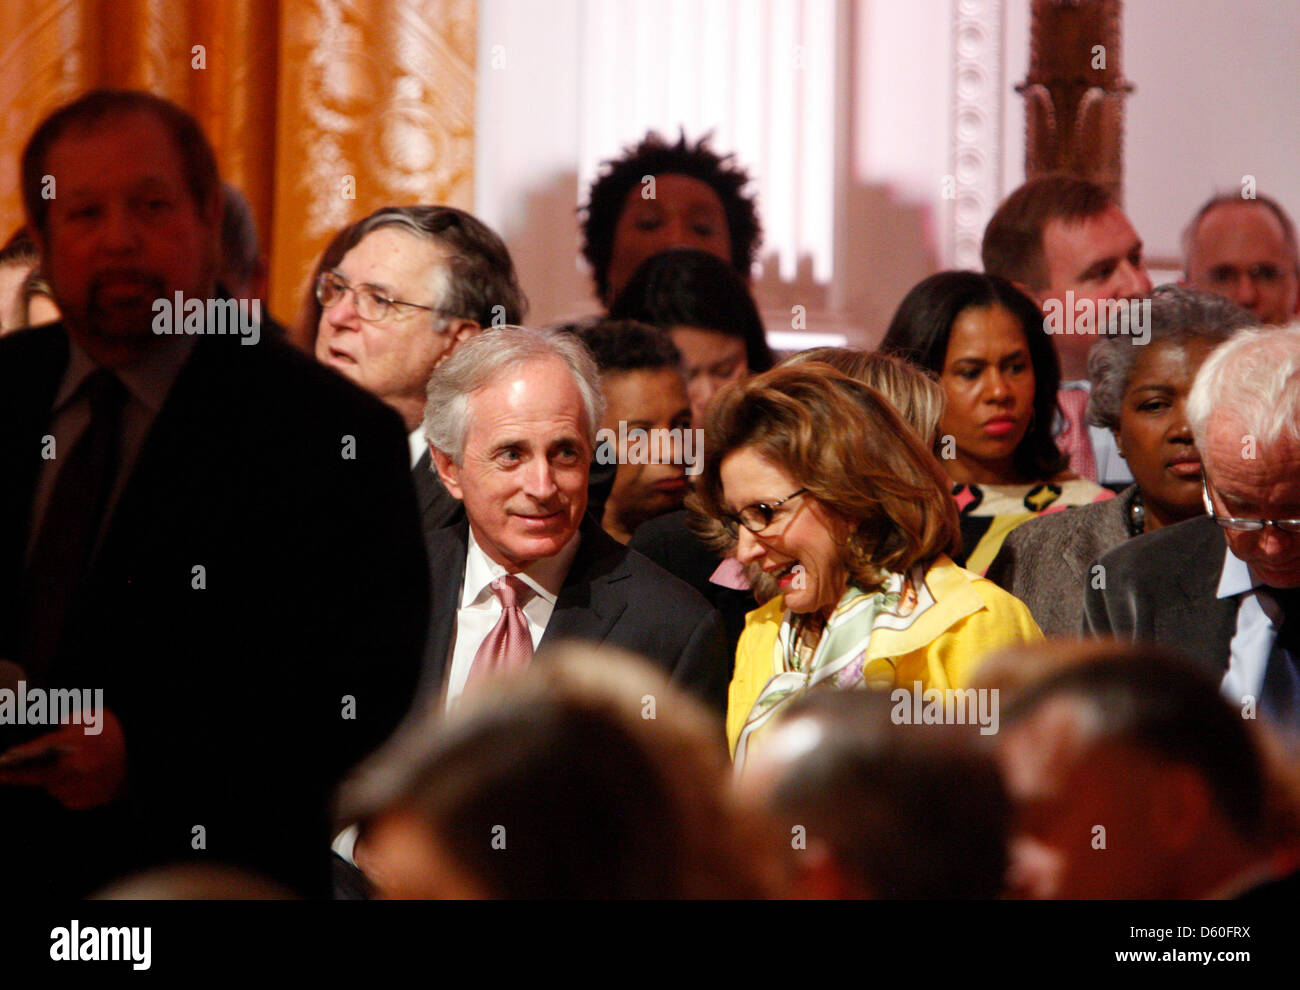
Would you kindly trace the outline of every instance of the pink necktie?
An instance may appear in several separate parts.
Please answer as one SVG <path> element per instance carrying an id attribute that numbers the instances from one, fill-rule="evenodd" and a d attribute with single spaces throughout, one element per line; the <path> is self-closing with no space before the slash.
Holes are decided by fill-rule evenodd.
<path id="1" fill-rule="evenodd" d="M 527 667 L 533 656 L 532 642 L 526 618 L 520 604 L 531 595 L 531 589 L 513 574 L 492 580 L 491 585 L 493 593 L 502 603 L 502 614 L 476 651 L 467 684 L 476 684 L 495 675 L 519 671 Z"/>
<path id="2" fill-rule="evenodd" d="M 1070 469 L 1082 478 L 1095 482 L 1097 478 L 1097 466 L 1085 417 L 1089 393 L 1082 389 L 1060 389 L 1058 393 L 1058 404 L 1066 421 L 1066 429 L 1056 438 L 1058 447 L 1068 456 Z"/>

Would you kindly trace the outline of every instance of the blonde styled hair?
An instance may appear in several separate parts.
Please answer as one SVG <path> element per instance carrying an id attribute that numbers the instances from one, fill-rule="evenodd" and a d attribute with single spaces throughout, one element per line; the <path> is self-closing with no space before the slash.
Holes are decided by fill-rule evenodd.
<path id="1" fill-rule="evenodd" d="M 943 387 L 930 372 L 895 355 L 865 351 L 854 347 L 814 347 L 794 354 L 782 361 L 781 366 L 793 366 L 814 362 L 828 364 L 853 379 L 876 389 L 888 400 L 928 447 L 934 448 L 946 399 Z"/>

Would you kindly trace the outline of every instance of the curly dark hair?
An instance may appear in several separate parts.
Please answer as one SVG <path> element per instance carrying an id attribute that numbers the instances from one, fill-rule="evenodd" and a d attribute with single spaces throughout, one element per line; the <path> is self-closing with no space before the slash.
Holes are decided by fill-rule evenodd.
<path id="1" fill-rule="evenodd" d="M 620 158 L 606 160 L 589 190 L 587 203 L 579 211 L 583 240 L 582 253 L 593 268 L 598 296 L 604 300 L 608 293 L 608 268 L 613 253 L 614 233 L 628 194 L 647 175 L 679 174 L 705 182 L 717 194 L 725 212 L 730 237 L 733 267 L 747 279 L 762 238 L 762 230 L 754 196 L 741 193 L 750 180 L 747 172 L 735 163 L 734 154 L 720 155 L 707 146 L 712 134 L 706 134 L 693 144 L 689 143 L 683 130 L 673 145 L 656 132 L 651 131 L 637 145 L 626 148 Z"/>
<path id="2" fill-rule="evenodd" d="M 967 308 L 1004 307 L 1018 322 L 1024 335 L 1035 378 L 1034 417 L 1014 456 L 1015 467 L 1027 479 L 1049 479 L 1067 468 L 1068 459 L 1057 447 L 1053 433 L 1060 379 L 1059 363 L 1051 341 L 1044 330 L 1042 315 L 1036 304 L 1010 282 L 997 276 L 967 271 L 946 271 L 930 276 L 913 287 L 900 303 L 878 350 L 903 357 L 938 376 L 942 375 L 953 324 Z"/>

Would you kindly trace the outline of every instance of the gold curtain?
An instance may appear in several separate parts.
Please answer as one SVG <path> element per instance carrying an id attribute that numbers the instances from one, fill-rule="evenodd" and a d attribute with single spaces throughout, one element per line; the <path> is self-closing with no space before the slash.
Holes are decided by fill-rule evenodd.
<path id="1" fill-rule="evenodd" d="M 386 204 L 425 202 L 471 207 L 472 189 L 476 7 L 474 0 L 4 0 L 0 5 L 0 100 L 6 141 L 0 160 L 0 238 L 6 238 L 22 221 L 19 170 L 20 151 L 36 124 L 57 105 L 98 86 L 144 88 L 174 101 L 195 113 L 215 147 L 224 179 L 245 193 L 253 209 L 270 266 L 270 311 L 289 324 L 295 319 L 308 276 L 325 244 L 338 228 Z"/>

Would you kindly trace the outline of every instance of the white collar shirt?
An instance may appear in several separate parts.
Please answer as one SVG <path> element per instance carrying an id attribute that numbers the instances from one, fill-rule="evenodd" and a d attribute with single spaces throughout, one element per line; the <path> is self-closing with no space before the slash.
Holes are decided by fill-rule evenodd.
<path id="1" fill-rule="evenodd" d="M 489 557 L 478 544 L 471 529 L 468 536 L 468 548 L 448 671 L 446 702 L 449 709 L 464 690 L 477 650 L 502 615 L 501 602 L 492 591 L 490 582 L 507 574 L 507 569 Z M 555 556 L 536 561 L 515 575 L 533 592 L 522 607 L 528 626 L 534 650 L 538 648 L 553 613 L 558 596 L 578 548 L 580 533 L 576 534 Z"/>

